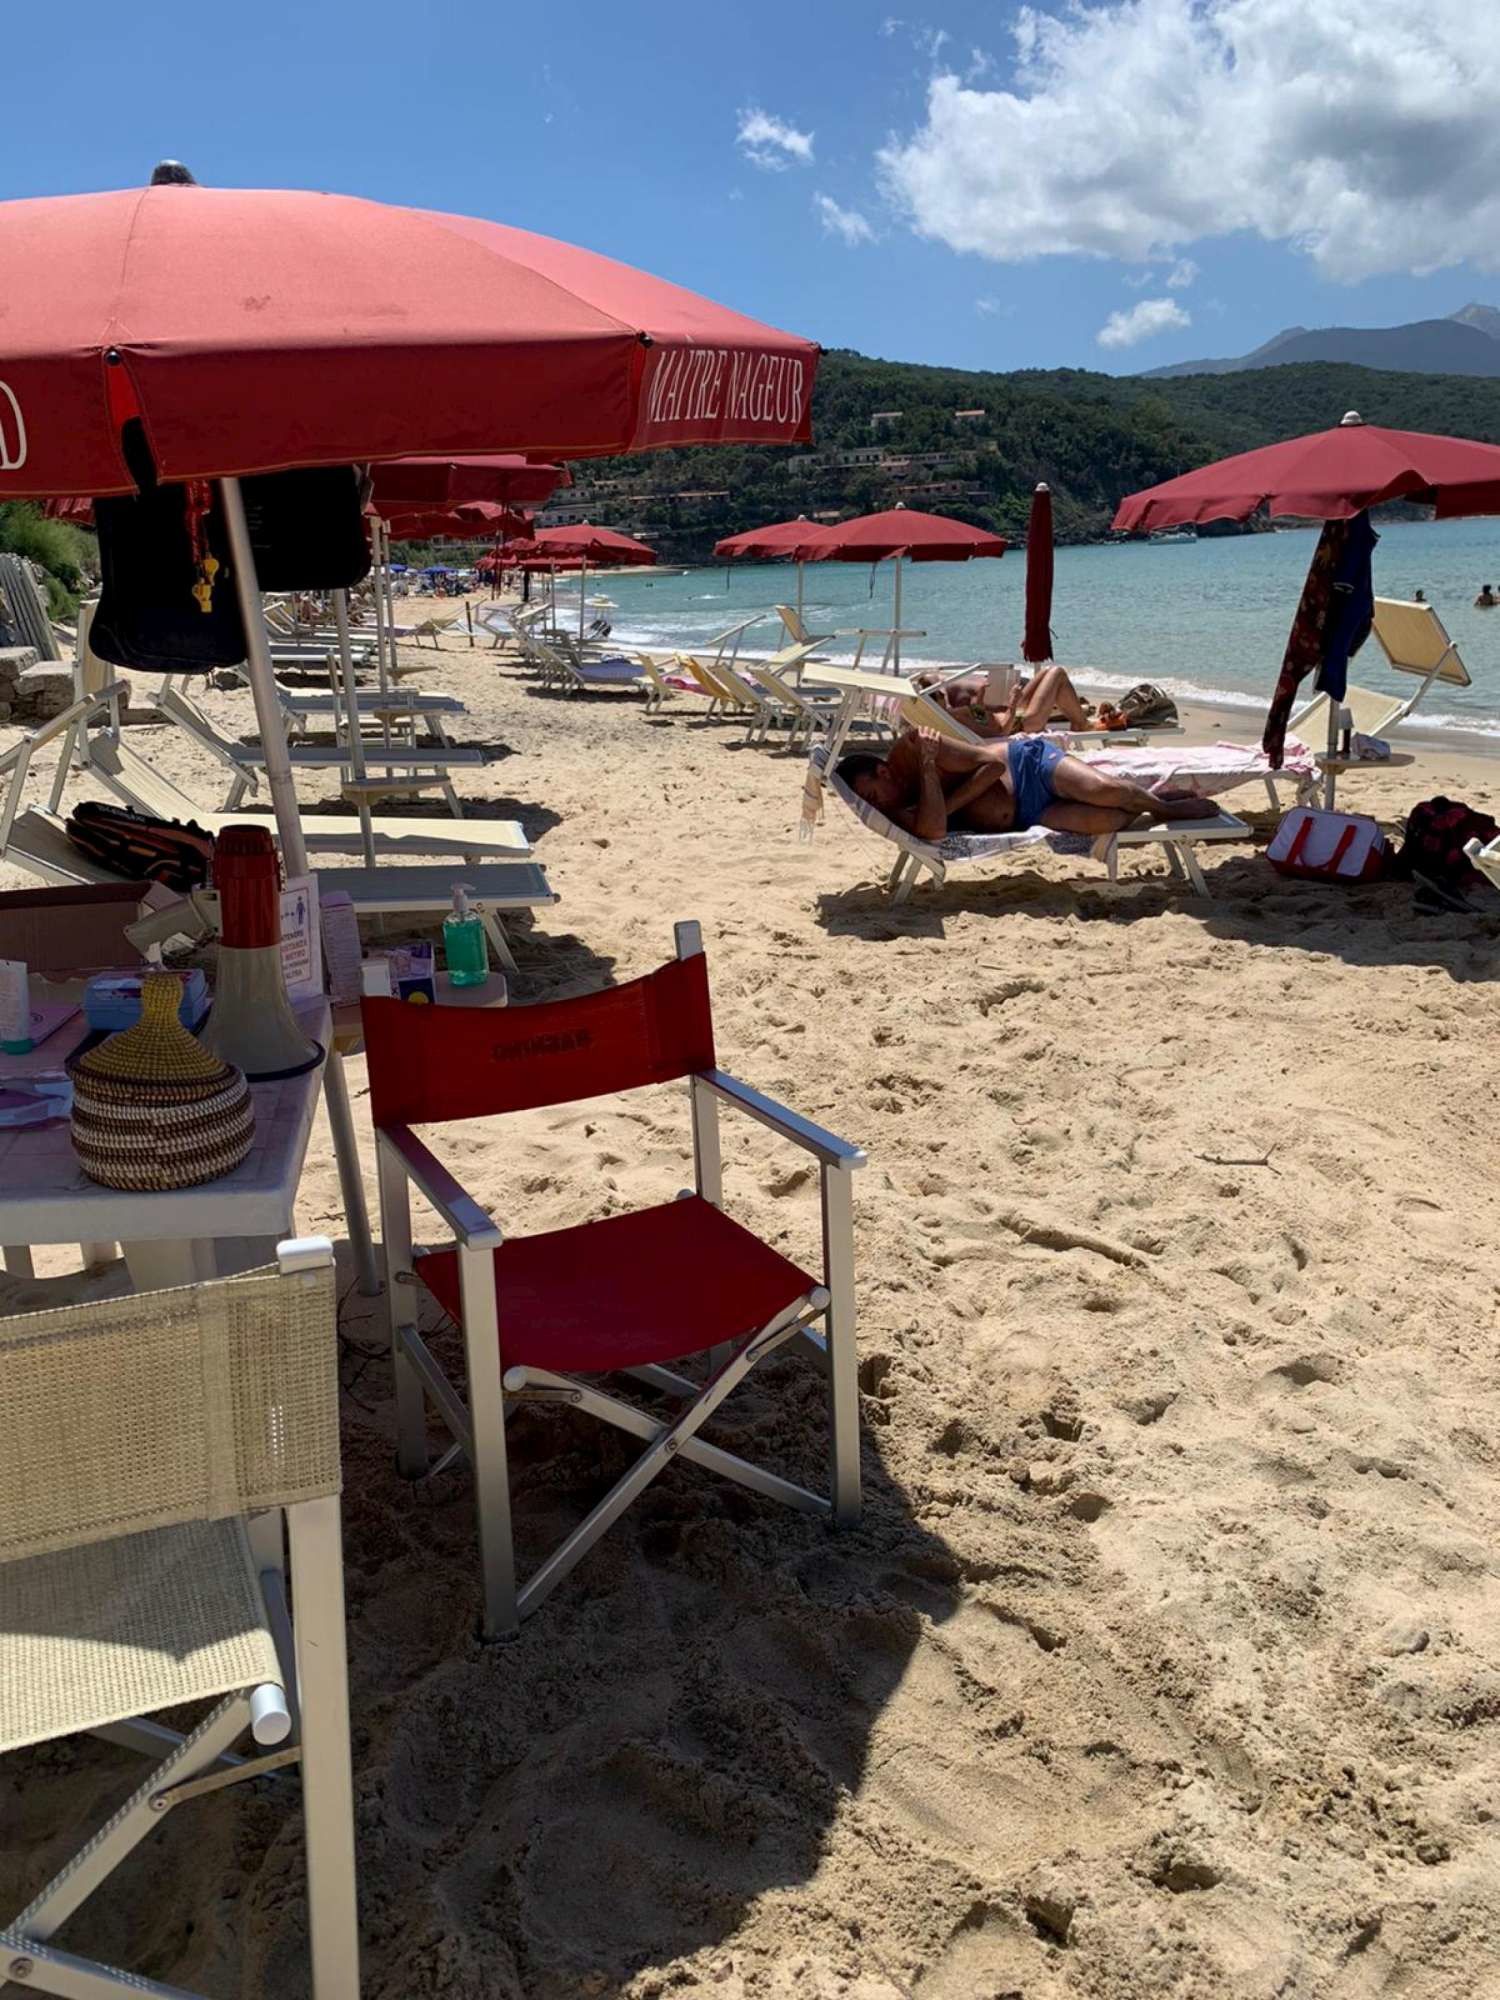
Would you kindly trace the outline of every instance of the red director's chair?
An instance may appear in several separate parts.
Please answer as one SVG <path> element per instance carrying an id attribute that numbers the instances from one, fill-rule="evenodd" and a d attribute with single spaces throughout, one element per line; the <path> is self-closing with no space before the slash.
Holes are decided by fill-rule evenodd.
<path id="1" fill-rule="evenodd" d="M 851 1178 L 865 1154 L 717 1069 L 706 967 L 697 923 L 676 925 L 677 957 L 646 977 L 586 996 L 503 1011 L 424 1009 L 381 998 L 363 1002 L 387 1270 L 400 1469 L 415 1478 L 428 1470 L 424 1390 L 474 1470 L 487 1637 L 510 1635 L 675 1455 L 795 1507 L 848 1525 L 860 1512 Z M 647 1209 L 510 1241 L 410 1128 L 563 1103 L 686 1077 L 688 1081 L 697 1192 Z M 571 1403 L 643 1440 L 640 1457 L 518 1592 L 514 1568 L 505 1429 L 505 1398 Z M 830 1494 L 826 1498 L 705 1441 L 698 1435 L 717 1407 L 769 1353 L 793 1340 L 808 1349 L 826 1374 L 830 1402 Z M 718 1103 L 734 1105 L 819 1159 L 823 1214 L 823 1277 L 811 1277 L 722 1212 Z M 419 1281 L 462 1326 L 468 1400 L 448 1380 L 416 1328 Z M 413 1259 L 410 1196 L 413 1185 L 452 1230 L 454 1247 Z M 679 1401 L 674 1414 L 656 1415 L 597 1385 L 608 1375 L 633 1377 Z M 706 1356 L 707 1380 L 693 1381 L 670 1365 Z"/>

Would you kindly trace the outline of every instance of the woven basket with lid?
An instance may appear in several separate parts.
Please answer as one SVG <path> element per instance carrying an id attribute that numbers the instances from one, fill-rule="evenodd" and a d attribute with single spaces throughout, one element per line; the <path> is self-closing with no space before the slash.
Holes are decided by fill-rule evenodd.
<path id="1" fill-rule="evenodd" d="M 164 974 L 143 981 L 141 1020 L 66 1063 L 74 1089 L 71 1138 L 82 1170 L 97 1183 L 131 1191 L 166 1191 L 215 1179 L 232 1170 L 247 1156 L 254 1134 L 253 1105 L 244 1075 L 206 1050 L 177 1020 L 182 987 L 174 975 Z"/>

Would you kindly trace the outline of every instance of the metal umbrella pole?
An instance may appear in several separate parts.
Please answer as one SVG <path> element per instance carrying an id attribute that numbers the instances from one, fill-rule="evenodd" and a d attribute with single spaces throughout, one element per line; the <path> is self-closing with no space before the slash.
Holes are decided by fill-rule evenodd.
<path id="1" fill-rule="evenodd" d="M 902 555 L 898 552 L 895 559 L 894 604 L 894 629 L 892 641 L 892 658 L 895 671 L 899 673 L 900 667 L 900 656 L 902 613 Z"/>
<path id="2" fill-rule="evenodd" d="M 367 775 L 350 634 L 348 592 L 342 588 L 332 593 L 338 643 L 348 741 L 350 770 L 356 785 L 356 806 L 360 823 L 365 865 L 374 868 L 376 862 L 369 796 L 362 783 Z"/>
<path id="3" fill-rule="evenodd" d="M 245 635 L 247 666 L 285 871 L 289 877 L 309 873 L 305 838 L 296 797 L 288 747 L 280 713 L 260 591 L 239 479 L 227 476 L 219 482 L 228 533 L 231 561 Z M 323 1068 L 324 1093 L 337 1160 L 342 1193 L 360 1291 L 371 1297 L 381 1291 L 347 1086 L 341 1059 L 331 1037 Z"/>

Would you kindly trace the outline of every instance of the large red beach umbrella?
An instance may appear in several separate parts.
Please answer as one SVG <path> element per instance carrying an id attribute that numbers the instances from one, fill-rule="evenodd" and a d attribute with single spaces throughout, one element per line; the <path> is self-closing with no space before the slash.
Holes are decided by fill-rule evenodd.
<path id="1" fill-rule="evenodd" d="M 895 561 L 894 607 L 891 658 L 899 666 L 900 644 L 902 561 L 964 561 L 979 557 L 1002 557 L 1008 545 L 1003 537 L 949 517 L 898 507 L 827 526 L 809 561 L 876 562 L 889 558 Z"/>
<path id="2" fill-rule="evenodd" d="M 597 254 L 499 224 L 324 193 L 201 188 L 176 163 L 162 163 L 146 189 L 0 202 L 0 500 L 123 494 L 135 490 L 122 435 L 135 422 L 161 481 L 219 480 L 229 555 L 225 582 L 237 592 L 268 784 L 288 876 L 307 872 L 307 858 L 239 478 L 242 474 L 410 457 L 516 451 L 556 459 L 698 443 L 806 441 L 816 347 Z M 362 1289 L 378 1290 L 347 1091 L 336 1051 L 325 1067 L 329 1112 Z M 348 684 L 347 604 L 336 603 Z"/>
<path id="3" fill-rule="evenodd" d="M 1230 457 L 1126 497 L 1119 505 L 1112 525 L 1119 532 L 1143 532 L 1222 519 L 1244 520 L 1263 506 L 1269 513 L 1319 519 L 1344 519 L 1398 497 L 1435 505 L 1439 519 L 1500 512 L 1500 446 L 1447 436 L 1394 430 L 1366 423 L 1351 411 L 1333 428 Z"/>
<path id="4" fill-rule="evenodd" d="M 1025 620 L 1022 653 L 1028 663 L 1039 664 L 1053 659 L 1053 645 L 1050 625 L 1054 583 L 1054 545 L 1052 500 L 1048 484 L 1039 482 L 1034 491 L 1028 526 L 1025 585 Z"/>
<path id="5" fill-rule="evenodd" d="M 183 480 L 403 456 L 513 450 L 565 459 L 700 442 L 806 441 L 817 348 L 603 256 L 494 222 L 305 191 L 217 189 L 167 182 L 140 190 L 0 202 L 0 259 L 6 310 L 0 325 L 0 499 L 124 493 L 135 487 L 119 443 L 122 423 L 140 417 L 160 479 Z"/>

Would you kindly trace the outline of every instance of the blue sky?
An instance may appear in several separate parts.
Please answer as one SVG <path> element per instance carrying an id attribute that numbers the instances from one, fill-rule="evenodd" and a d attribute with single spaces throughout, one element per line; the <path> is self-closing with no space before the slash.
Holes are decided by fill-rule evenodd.
<path id="1" fill-rule="evenodd" d="M 1287 324 L 1383 324 L 1500 298 L 1500 281 L 1465 259 L 1500 239 L 1500 69 L 1488 0 L 1322 0 L 1316 13 L 1302 0 L 1110 0 L 1069 16 L 964 0 L 895 16 L 887 0 L 761 0 L 753 9 L 669 0 L 631 9 L 595 1 L 437 12 L 375 0 L 196 8 L 74 0 L 60 34 L 45 8 L 6 19 L 7 72 L 42 79 L 38 88 L 7 86 L 0 122 L 0 195 L 17 196 L 132 185 L 166 154 L 219 184 L 313 186 L 495 217 L 600 249 L 826 343 L 902 359 L 1004 368 L 1067 365 L 1128 371 L 1198 355 L 1243 352 Z"/>

